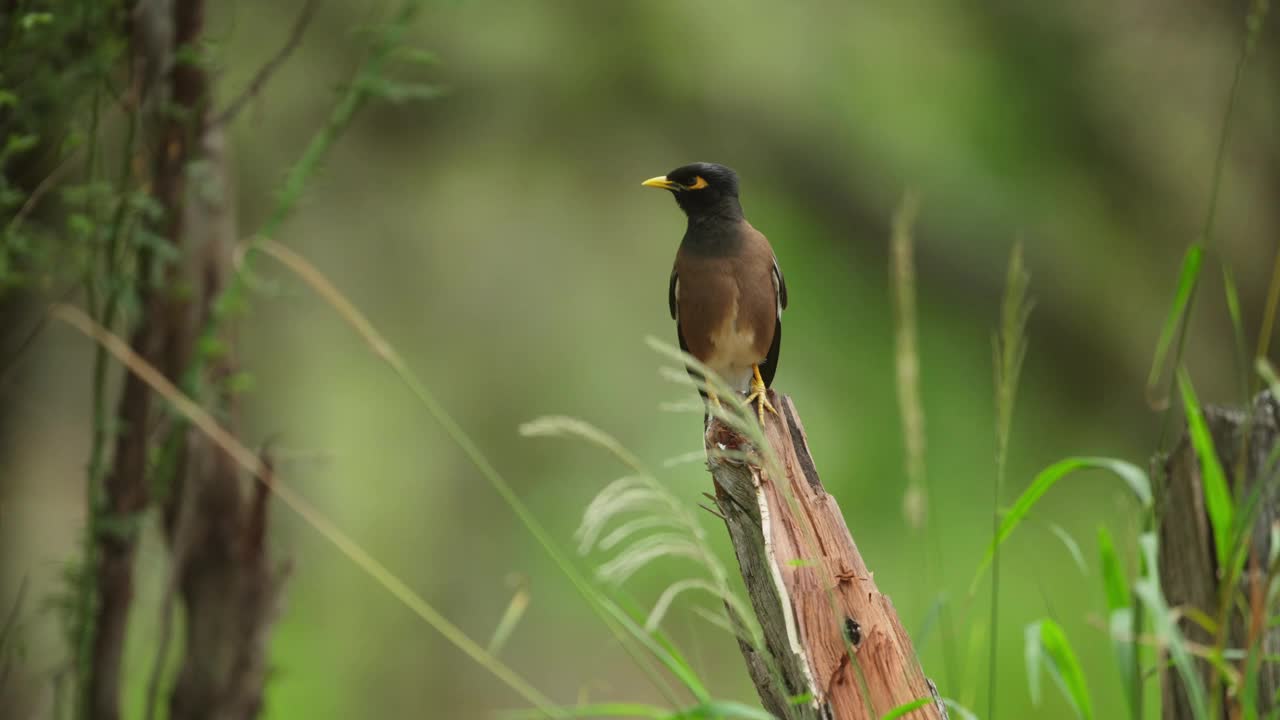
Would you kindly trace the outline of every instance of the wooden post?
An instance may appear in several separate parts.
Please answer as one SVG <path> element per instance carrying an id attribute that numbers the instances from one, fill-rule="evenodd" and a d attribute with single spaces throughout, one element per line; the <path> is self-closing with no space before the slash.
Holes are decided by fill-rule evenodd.
<path id="1" fill-rule="evenodd" d="M 744 437 L 715 418 L 707 426 L 705 440 L 718 506 L 724 517 L 765 644 L 759 649 L 740 639 L 742 653 L 765 708 L 779 718 L 814 718 L 834 720 L 877 720 L 894 708 L 926 697 L 930 703 L 903 716 L 911 720 L 934 720 L 948 716 L 935 688 L 924 675 L 910 641 L 888 597 L 880 593 L 851 536 L 835 500 L 823 490 L 798 414 L 789 397 L 769 394 L 780 415 L 766 418 L 765 437 L 775 452 L 783 477 L 772 478 Z"/>
<path id="2" fill-rule="evenodd" d="M 1245 648 L 1252 641 L 1260 641 L 1265 655 L 1280 653 L 1280 629 L 1268 628 L 1266 604 L 1267 560 L 1272 552 L 1270 534 L 1280 515 L 1280 495 L 1277 491 L 1277 467 L 1267 462 L 1280 437 L 1280 403 L 1266 392 L 1258 396 L 1249 414 L 1239 410 L 1207 407 L 1204 414 L 1218 455 L 1236 497 L 1248 497 L 1259 482 L 1263 484 L 1251 534 L 1251 549 L 1241 581 L 1249 612 L 1232 611 L 1226 647 Z M 1206 511 L 1199 462 L 1185 433 L 1167 457 L 1157 461 L 1157 513 L 1160 537 L 1159 572 L 1168 605 L 1184 610 L 1179 627 L 1188 640 L 1211 646 L 1215 639 L 1198 624 L 1187 619 L 1186 610 L 1195 608 L 1216 619 L 1222 582 L 1217 565 L 1210 522 Z M 1192 720 L 1192 711 L 1178 672 L 1163 672 L 1163 720 Z M 1280 666 L 1264 661 L 1259 667 L 1258 709 L 1264 716 L 1273 710 L 1275 693 L 1280 686 Z M 1225 690 L 1209 700 L 1225 712 L 1224 717 L 1237 717 L 1229 709 Z M 1208 690 L 1211 667 L 1202 659 L 1198 664 Z M 1239 485 L 1238 472 L 1243 469 L 1244 486 Z M 1232 663 L 1241 670 L 1244 663 Z"/>

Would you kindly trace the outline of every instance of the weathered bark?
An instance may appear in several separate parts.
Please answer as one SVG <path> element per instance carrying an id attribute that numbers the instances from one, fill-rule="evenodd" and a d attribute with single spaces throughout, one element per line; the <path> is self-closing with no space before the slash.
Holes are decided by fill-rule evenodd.
<path id="1" fill-rule="evenodd" d="M 153 716 L 175 603 L 181 601 L 184 638 L 179 672 L 169 697 L 169 717 L 179 720 L 242 720 L 259 715 L 267 673 L 267 637 L 276 615 L 286 569 L 272 562 L 265 541 L 269 492 L 261 483 L 250 492 L 234 460 L 178 418 L 157 411 L 149 387 L 135 374 L 127 375 L 118 411 L 124 424 L 106 486 L 107 505 L 114 514 L 137 516 L 150 507 L 161 507 L 173 571 L 163 604 L 161 642 L 149 692 L 147 717 Z M 152 157 L 152 194 L 165 214 L 158 230 L 181 260 L 164 265 L 159 283 L 148 285 L 154 258 L 149 246 L 138 250 L 142 311 L 131 339 L 132 348 L 176 385 L 192 386 L 185 376 L 199 368 L 199 387 L 213 390 L 209 400 L 234 434 L 238 428 L 235 398 L 225 382 L 235 371 L 235 329 L 229 325 L 219 333 L 219 352 L 197 357 L 201 329 L 211 325 L 213 306 L 227 282 L 239 236 L 223 124 L 211 122 L 210 82 L 198 50 L 204 23 L 204 0 L 148 0 L 138 5 L 134 38 L 150 67 L 166 67 L 165 104 L 150 142 Z M 135 534 L 116 534 L 100 537 L 99 586 L 100 602 L 90 687 L 92 717 L 113 720 L 119 716 L 120 661 L 132 593 Z M 158 483 L 147 477 L 147 460 L 157 448 L 165 451 Z M 172 45 L 160 42 L 172 28 Z"/>
<path id="2" fill-rule="evenodd" d="M 724 517 L 761 630 L 764 646 L 757 648 L 740 638 L 740 647 L 765 708 L 779 718 L 828 718 L 836 720 L 875 720 L 894 708 L 925 697 L 933 701 L 903 717 L 918 720 L 948 717 L 932 683 L 925 678 L 911 643 L 888 597 L 880 593 L 856 546 L 834 499 L 823 490 L 797 411 L 788 396 L 770 396 L 780 415 L 767 417 L 765 436 L 776 455 L 783 477 L 773 477 L 745 438 L 716 419 L 708 425 L 705 440 L 719 508 Z"/>
<path id="3" fill-rule="evenodd" d="M 133 567 L 137 544 L 136 521 L 151 502 L 146 474 L 155 414 L 150 390 L 139 377 L 127 373 L 118 408 L 119 429 L 111 468 L 104 479 L 103 495 L 106 510 L 121 529 L 98 533 L 97 586 L 98 593 L 87 700 L 90 717 L 100 720 L 118 719 L 121 663 L 133 590 Z M 182 205 L 186 192 L 186 170 L 193 156 L 190 139 L 197 134 L 208 89 L 203 70 L 190 62 L 174 63 L 174 47 L 194 47 L 202 27 L 202 0 L 175 0 L 171 17 L 169 3 L 155 0 L 140 4 L 131 22 L 132 51 L 147 75 L 156 76 L 165 68 L 164 84 L 153 88 L 146 80 L 140 93 L 149 101 L 134 108 L 134 112 L 150 112 L 165 118 L 150 145 L 153 198 L 165 214 L 156 232 L 175 249 L 182 248 Z M 172 286 L 178 272 L 171 264 L 158 274 L 161 280 L 152 280 L 157 253 L 147 244 L 137 249 L 138 303 L 143 310 L 129 339 L 132 349 L 176 383 L 191 354 L 175 339 L 188 333 L 179 326 L 186 304 Z M 174 466 L 182 467 L 182 457 L 173 458 Z"/>
<path id="4" fill-rule="evenodd" d="M 1259 641 L 1265 654 L 1275 656 L 1280 650 L 1280 631 L 1267 628 L 1266 588 L 1271 528 L 1280 516 L 1276 463 L 1267 463 L 1280 437 L 1280 404 L 1267 392 L 1257 397 L 1250 414 L 1235 409 L 1205 408 L 1205 416 L 1220 460 L 1236 497 L 1248 497 L 1256 488 L 1260 494 L 1251 534 L 1250 554 L 1239 590 L 1248 601 L 1243 610 L 1238 606 L 1230 615 L 1227 647 L 1242 648 Z M 1210 521 L 1206 511 L 1200 466 L 1189 438 L 1184 435 L 1166 458 L 1158 462 L 1157 505 L 1160 538 L 1159 571 L 1163 590 L 1170 607 L 1196 608 L 1210 617 L 1217 617 L 1222 590 Z M 1165 672 L 1162 690 L 1164 720 L 1190 720 L 1193 716 L 1182 680 L 1176 672 Z M 1260 667 L 1258 698 L 1262 715 L 1270 712 L 1280 681 L 1280 666 L 1265 661 Z M 1189 640 L 1211 646 L 1215 639 L 1202 627 L 1184 616 L 1179 627 Z M 1206 689 L 1210 687 L 1211 668 L 1206 661 L 1198 661 Z M 1210 701 L 1219 704 L 1230 718 L 1229 700 L 1224 691 Z"/>

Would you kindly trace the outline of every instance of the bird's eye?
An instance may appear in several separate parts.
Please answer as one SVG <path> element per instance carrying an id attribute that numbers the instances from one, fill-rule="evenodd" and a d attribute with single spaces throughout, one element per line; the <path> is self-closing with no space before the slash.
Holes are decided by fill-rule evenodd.
<path id="1" fill-rule="evenodd" d="M 693 183 L 688 186 L 689 189 L 692 190 L 702 189 L 708 187 L 708 182 L 701 176 L 696 176 Z"/>

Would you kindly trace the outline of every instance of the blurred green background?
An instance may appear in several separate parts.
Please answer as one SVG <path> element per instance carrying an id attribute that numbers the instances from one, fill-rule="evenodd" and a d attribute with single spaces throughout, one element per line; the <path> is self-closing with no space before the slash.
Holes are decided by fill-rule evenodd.
<path id="1" fill-rule="evenodd" d="M 881 589 L 891 596 L 942 694 L 985 708 L 985 650 L 969 659 L 970 636 L 985 634 L 987 589 L 970 598 L 966 588 L 990 538 L 994 452 L 991 346 L 1007 255 L 1015 239 L 1024 241 L 1035 301 L 1005 504 L 1044 466 L 1068 454 L 1115 455 L 1145 466 L 1160 427 L 1142 392 L 1157 334 L 1174 288 L 1182 251 L 1203 227 L 1221 124 L 1245 26 L 1243 2 L 1024 3 L 494 2 L 432 3 L 414 27 L 414 43 L 441 58 L 419 78 L 449 89 L 439 101 L 368 107 L 335 150 L 279 239 L 314 261 L 380 327 L 567 549 L 586 503 L 626 468 L 584 444 L 520 438 L 518 424 L 546 413 L 583 417 L 618 437 L 692 506 L 712 485 L 696 462 L 663 468 L 664 460 L 700 448 L 699 417 L 659 409 L 692 393 L 659 375 L 665 360 L 644 345 L 646 335 L 675 342 L 664 292 L 684 221 L 671 200 L 638 184 L 690 160 L 718 161 L 738 169 L 747 217 L 770 237 L 791 289 L 777 389 L 796 398 L 820 469 Z M 332 310 L 279 267 L 263 259 L 253 311 L 243 324 L 243 361 L 256 380 L 244 410 L 249 445 L 278 436 L 282 477 L 474 638 L 487 639 L 522 578 L 532 604 L 502 657 L 557 701 L 661 699 L 447 436 Z M 273 645 L 268 717 L 483 717 L 522 701 L 427 627 L 282 506 L 276 506 L 273 543 L 295 566 Z M 79 538 L 89 426 L 89 342 L 64 327 L 49 327 L 0 393 L 0 604 L 7 608 L 25 580 L 23 688 L 40 697 L 66 653 L 54 614 L 42 610 Z M 1107 477 L 1082 476 L 1055 490 L 1006 546 L 1000 642 L 1000 716 L 1070 717 L 1070 708 L 1052 689 L 1033 711 L 1021 658 L 1024 625 L 1044 616 L 1061 622 L 1081 655 L 1101 718 L 1119 716 L 1122 690 L 1100 619 L 1105 604 L 1096 567 L 1083 574 L 1048 524 L 1061 524 L 1093 563 L 1097 526 L 1108 525 L 1131 557 L 1135 518 L 1121 487 Z M 1280 62 L 1273 19 L 1239 92 L 1210 259 L 1186 357 L 1203 399 L 1234 401 L 1239 379 L 1217 261 L 1228 263 L 1240 288 L 1245 324 L 1253 334 L 1280 227 Z M 237 123 L 233 135 L 242 231 L 260 227 L 280 182 L 359 61 L 357 31 L 387 17 L 388 3 L 323 3 L 301 46 Z M 917 189 L 924 205 L 916 228 L 922 380 L 936 544 L 903 519 L 903 453 L 893 369 L 893 323 L 887 253 L 891 214 L 906 189 Z M 300 2 L 218 3 L 209 19 L 221 98 L 232 96 L 284 40 Z M 733 639 L 691 611 L 713 601 L 686 595 L 665 623 L 717 696 L 756 701 Z M 130 706 L 136 713 L 153 653 L 164 554 L 151 536 L 140 560 L 142 585 L 132 624 Z M 643 607 L 693 567 L 676 558 L 648 568 L 625 586 Z M 941 595 L 955 608 L 957 657 L 946 663 L 938 630 L 921 630 Z M 734 563 L 718 519 L 701 515 L 726 564 Z M 924 570 L 936 546 L 942 578 Z"/>

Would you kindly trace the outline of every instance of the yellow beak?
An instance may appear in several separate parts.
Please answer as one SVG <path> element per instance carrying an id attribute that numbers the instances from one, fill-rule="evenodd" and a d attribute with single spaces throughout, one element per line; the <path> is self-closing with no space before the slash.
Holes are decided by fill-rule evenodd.
<path id="1" fill-rule="evenodd" d="M 664 176 L 658 176 L 647 180 L 642 183 L 642 186 L 670 190 L 677 190 L 683 188 L 679 184 L 669 180 Z"/>

